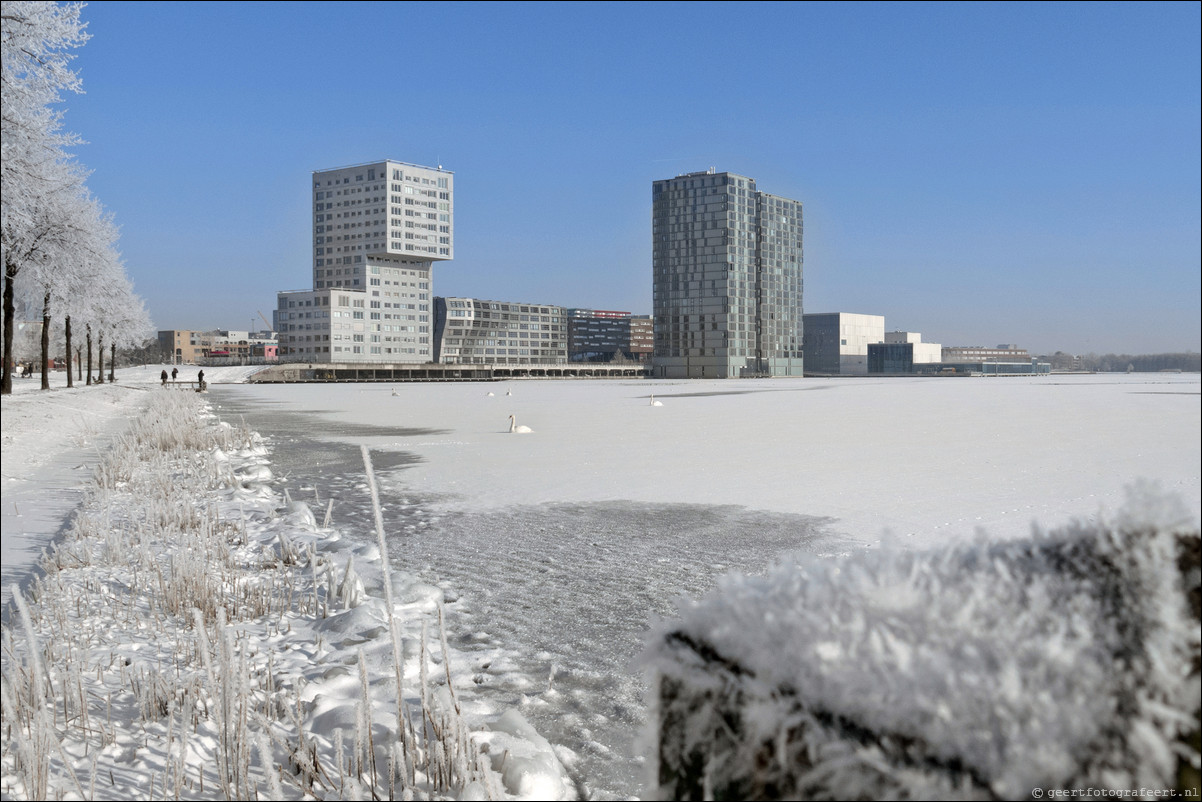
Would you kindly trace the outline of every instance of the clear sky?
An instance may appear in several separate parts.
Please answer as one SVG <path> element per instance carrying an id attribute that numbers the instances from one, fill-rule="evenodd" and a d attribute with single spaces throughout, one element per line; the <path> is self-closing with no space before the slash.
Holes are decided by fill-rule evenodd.
<path id="1" fill-rule="evenodd" d="M 275 291 L 311 287 L 311 171 L 387 158 L 455 171 L 455 260 L 435 268 L 434 293 L 651 313 L 651 181 L 712 167 L 753 177 L 761 190 L 804 202 L 805 311 L 884 314 L 887 329 L 921 331 L 925 340 L 950 345 L 1018 344 L 1040 353 L 1199 351 L 1201 339 L 1200 3 L 1149 3 L 396 3 L 92 2 L 82 12 L 93 39 L 76 53 L 86 95 L 67 97 L 65 125 L 88 141 L 76 153 L 93 172 L 88 185 L 120 223 L 127 269 L 159 328 L 247 328 L 275 306 Z"/>

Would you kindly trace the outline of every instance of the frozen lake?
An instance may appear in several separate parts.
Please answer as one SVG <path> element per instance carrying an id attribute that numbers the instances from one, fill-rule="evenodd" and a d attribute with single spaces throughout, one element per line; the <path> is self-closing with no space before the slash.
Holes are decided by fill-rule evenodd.
<path id="1" fill-rule="evenodd" d="M 416 572 L 445 589 L 457 648 L 477 657 L 472 669 L 484 699 L 518 707 L 562 752 L 596 799 L 647 795 L 635 739 L 644 724 L 643 681 L 633 661 L 651 617 L 671 615 L 679 598 L 699 596 L 724 572 L 759 573 L 789 550 L 835 553 L 868 546 L 887 530 L 917 547 L 972 535 L 977 526 L 1003 538 L 1027 533 L 1033 520 L 1048 527 L 1122 505 L 1123 487 L 1138 478 L 1151 478 L 1181 495 L 1196 517 L 1199 509 L 1199 377 L 1139 375 L 996 379 L 874 379 L 695 382 L 534 381 L 491 384 L 374 384 L 212 387 L 212 402 L 226 420 L 240 417 L 270 439 L 275 469 L 294 498 L 334 498 L 334 522 L 349 538 L 375 539 L 357 446 L 369 444 L 382 479 L 385 523 L 394 567 Z M 509 434 L 509 414 L 534 433 Z"/>

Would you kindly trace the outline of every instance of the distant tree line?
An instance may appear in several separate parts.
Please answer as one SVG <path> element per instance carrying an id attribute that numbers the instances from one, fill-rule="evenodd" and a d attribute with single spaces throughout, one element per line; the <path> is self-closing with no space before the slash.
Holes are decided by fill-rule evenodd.
<path id="1" fill-rule="evenodd" d="M 1100 372 L 1152 372 L 1177 370 L 1183 372 L 1202 372 L 1202 354 L 1190 352 L 1133 355 L 1108 353 L 1101 355 L 1094 353 L 1083 355 L 1073 355 L 1059 351 L 1051 355 L 1040 358 L 1050 363 L 1053 370 L 1078 370 Z"/>
<path id="2" fill-rule="evenodd" d="M 2 60 L 2 176 L 2 221 L 0 239 L 3 261 L 3 369 L 0 392 L 11 393 L 14 370 L 14 326 L 19 322 L 38 336 L 43 389 L 49 389 L 48 372 L 51 362 L 50 336 L 62 336 L 67 369 L 68 386 L 72 386 L 71 361 L 84 359 L 83 347 L 74 336 L 84 331 L 89 385 L 93 382 L 93 353 L 100 365 L 95 380 L 103 383 L 106 346 L 112 361 L 118 348 L 142 344 L 154 332 L 143 302 L 133 291 L 117 248 L 118 230 L 111 217 L 86 188 L 87 173 L 69 151 L 80 139 L 62 128 L 62 92 L 81 92 L 81 79 L 69 66 L 73 51 L 89 39 L 80 16 L 83 3 L 59 3 L 30 0 L 3 0 L 0 45 Z"/>

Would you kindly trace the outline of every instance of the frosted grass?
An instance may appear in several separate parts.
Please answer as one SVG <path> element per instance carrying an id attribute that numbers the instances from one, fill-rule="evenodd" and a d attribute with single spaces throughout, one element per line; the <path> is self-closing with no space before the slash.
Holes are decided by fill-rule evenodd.
<path id="1" fill-rule="evenodd" d="M 20 627 L 2 627 L 4 725 L 0 762 L 4 798 L 384 798 L 444 798 L 466 793 L 496 798 L 507 794 L 484 745 L 446 699 L 455 658 L 445 646 L 426 642 L 427 618 L 441 621 L 434 599 L 392 604 L 392 587 L 412 596 L 413 579 L 374 567 L 379 550 L 358 552 L 368 565 L 365 581 L 354 569 L 354 553 L 339 554 L 337 531 L 319 530 L 307 505 L 283 501 L 266 485 L 272 478 L 257 434 L 213 419 L 199 396 L 161 391 L 97 467 L 92 489 L 63 540 L 50 549 L 28 594 L 14 593 Z M 421 633 L 414 655 L 402 655 L 401 640 Z M 347 665 L 357 664 L 357 685 L 341 682 Z M 437 661 L 446 679 L 429 678 L 428 667 Z M 375 620 L 387 620 L 390 637 L 381 637 Z M 352 720 L 320 712 L 352 709 Z M 404 675 L 419 698 L 400 692 Z"/>

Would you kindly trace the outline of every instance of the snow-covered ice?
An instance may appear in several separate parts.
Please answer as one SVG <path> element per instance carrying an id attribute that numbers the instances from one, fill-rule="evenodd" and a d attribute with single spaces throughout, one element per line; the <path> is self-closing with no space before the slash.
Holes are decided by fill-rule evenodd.
<path id="1" fill-rule="evenodd" d="M 482 510 L 552 502 L 634 501 L 651 503 L 732 504 L 753 509 L 835 519 L 834 531 L 871 543 L 887 531 L 922 545 L 970 535 L 979 527 L 999 537 L 1027 534 L 1033 521 L 1050 523 L 1121 506 L 1125 486 L 1138 477 L 1159 481 L 1199 512 L 1199 378 L 1193 374 L 1103 374 L 1004 378 L 880 378 L 686 382 L 539 381 L 509 383 L 513 395 L 487 396 L 496 384 L 379 384 L 236 387 L 231 390 L 282 412 L 311 413 L 313 437 L 406 452 L 418 460 L 402 477 L 405 491 L 438 498 L 441 509 Z M 524 438 L 507 435 L 510 414 L 535 431 Z M 648 405 L 652 393 L 663 407 Z"/>

